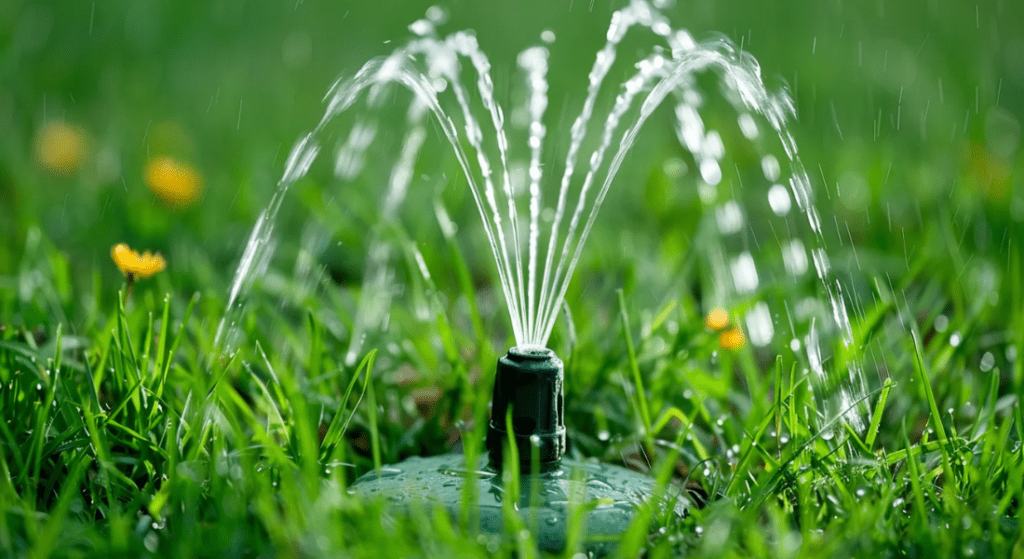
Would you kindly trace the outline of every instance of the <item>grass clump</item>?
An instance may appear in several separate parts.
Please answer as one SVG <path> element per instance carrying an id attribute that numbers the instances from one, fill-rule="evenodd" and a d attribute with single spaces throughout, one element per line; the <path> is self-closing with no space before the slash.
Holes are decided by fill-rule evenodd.
<path id="1" fill-rule="evenodd" d="M 201 299 L 155 298 L 156 288 L 139 284 L 130 298 L 110 298 L 86 332 L 69 336 L 62 321 L 40 331 L 5 324 L 0 345 L 3 420 L 0 424 L 0 548 L 6 556 L 211 556 L 532 555 L 529 534 L 515 532 L 495 541 L 477 533 L 470 522 L 428 510 L 382 523 L 383 504 L 350 495 L 345 488 L 359 474 L 410 455 L 448 451 L 457 439 L 478 450 L 490 389 L 476 368 L 489 366 L 496 353 L 470 330 L 456 329 L 442 312 L 424 340 L 408 339 L 384 353 L 371 349 L 357 365 L 342 362 L 347 341 L 334 337 L 313 312 L 297 322 L 282 314 L 274 319 L 281 341 L 262 340 L 257 321 L 244 326 L 254 343 L 231 355 L 217 355 L 211 341 L 218 310 Z M 808 392 L 808 380 L 783 353 L 763 368 L 749 347 L 721 349 L 716 332 L 686 318 L 695 301 L 677 297 L 653 313 L 631 307 L 631 295 L 620 291 L 620 327 L 583 330 L 561 351 L 567 358 L 567 413 L 574 453 L 661 473 L 662 482 L 684 484 L 699 506 L 685 519 L 650 518 L 625 536 L 620 555 L 687 556 L 1014 556 L 1022 547 L 1020 506 L 1024 473 L 1019 360 L 978 370 L 966 364 L 976 356 L 968 333 L 996 317 L 957 307 L 956 297 L 944 302 L 945 330 L 962 332 L 958 347 L 937 330 L 937 317 L 919 316 L 910 335 L 873 349 L 913 368 L 863 396 L 871 406 L 863 431 L 848 427 L 840 415 L 821 425 L 825 412 Z M 416 373 L 419 347 L 442 349 L 429 366 L 451 374 Z M 718 370 L 696 369 L 700 352 L 719 352 Z M 921 275 L 922 287 L 904 291 L 942 299 Z M 1005 348 L 1018 347 L 1011 327 L 1007 326 Z M 647 538 L 650 527 L 662 525 L 662 537 Z M 889 306 L 884 321 L 898 320 L 898 309 Z M 1019 301 L 1019 287 L 1010 287 L 1009 300 Z M 42 289 L 57 291 L 51 279 Z"/>

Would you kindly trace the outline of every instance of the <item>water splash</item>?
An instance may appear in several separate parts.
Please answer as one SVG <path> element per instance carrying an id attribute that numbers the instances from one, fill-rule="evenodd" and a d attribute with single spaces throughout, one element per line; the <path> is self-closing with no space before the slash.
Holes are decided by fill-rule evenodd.
<path id="1" fill-rule="evenodd" d="M 752 345 L 760 347 L 783 335 L 823 383 L 827 383 L 821 337 L 837 335 L 847 349 L 855 343 L 840 282 L 833 276 L 811 183 L 786 124 L 795 116 L 792 101 L 784 92 L 768 92 L 755 59 L 724 40 L 697 43 L 686 31 L 675 29 L 657 8 L 641 0 L 613 13 L 604 45 L 597 53 L 588 76 L 583 103 L 571 126 L 558 190 L 545 172 L 548 47 L 534 46 L 521 53 L 517 61 L 527 89 L 524 101 L 528 165 L 524 182 L 517 179 L 504 110 L 495 98 L 490 62 L 471 32 L 461 31 L 442 37 L 436 29 L 444 14 L 435 8 L 409 28 L 416 37 L 390 55 L 370 60 L 352 77 L 336 81 L 328 96 L 325 114 L 315 129 L 294 146 L 276 193 L 254 227 L 231 288 L 227 312 L 217 332 L 217 346 L 224 349 L 232 347 L 244 295 L 264 271 L 274 248 L 274 222 L 284 196 L 320 153 L 324 127 L 358 103 L 373 108 L 394 101 L 389 92 L 403 88 L 412 94 L 401 152 L 394 162 L 367 254 L 367 268 L 346 360 L 354 363 L 368 330 L 383 321 L 390 303 L 387 265 L 394 247 L 380 238 L 380 231 L 392 225 L 410 187 L 413 167 L 427 136 L 428 114 L 447 141 L 464 175 L 495 262 L 516 343 L 520 346 L 546 346 L 585 244 L 622 165 L 646 122 L 663 106 L 671 109 L 680 146 L 689 153 L 697 172 L 690 179 L 712 220 L 699 231 L 703 264 L 711 279 L 705 305 L 744 309 L 742 323 Z M 743 173 L 722 168 L 726 153 L 723 132 L 708 125 L 702 112 L 709 104 L 697 78 L 709 74 L 717 77 L 720 93 L 734 112 L 737 134 L 758 151 L 759 176 L 743 184 Z M 346 181 L 359 174 L 379 128 L 370 119 L 358 119 L 335 155 L 334 175 Z M 805 277 L 811 262 L 826 308 L 811 299 L 791 305 L 773 292 L 773 286 Z M 625 81 L 610 79 L 624 41 L 638 34 L 656 43 L 629 68 Z M 863 373 L 857 360 L 850 360 L 831 414 L 854 408 L 855 395 L 863 393 Z M 778 254 L 768 254 L 760 243 L 773 235 L 780 240 Z M 772 138 L 781 148 L 782 162 L 765 146 Z M 855 427 L 861 422 L 855 410 L 848 418 Z M 600 102 L 611 94 L 610 108 Z"/>

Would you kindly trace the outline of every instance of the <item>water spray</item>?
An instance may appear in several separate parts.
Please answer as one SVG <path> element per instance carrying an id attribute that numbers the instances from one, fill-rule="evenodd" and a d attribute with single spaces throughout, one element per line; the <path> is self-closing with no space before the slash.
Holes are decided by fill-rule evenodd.
<path id="1" fill-rule="evenodd" d="M 705 215 L 699 258 L 708 305 L 746 308 L 741 320 L 752 347 L 766 347 L 774 339 L 786 339 L 811 373 L 814 387 L 832 382 L 822 367 L 827 347 L 820 336 L 839 336 L 848 348 L 854 343 L 841 288 L 824 250 L 822 220 L 814 207 L 811 183 L 786 124 L 795 114 L 787 94 L 767 91 L 754 58 L 724 41 L 697 42 L 684 30 L 673 28 L 656 3 L 634 0 L 612 16 L 604 44 L 588 74 L 581 110 L 568 130 L 563 168 L 561 180 L 545 176 L 542 161 L 547 100 L 547 46 L 525 49 L 517 60 L 528 90 L 522 112 L 530 153 L 526 188 L 514 186 L 505 111 L 495 99 L 490 63 L 472 32 L 437 33 L 442 18 L 436 8 L 409 27 L 414 37 L 390 55 L 369 60 L 354 76 L 338 80 L 328 96 L 326 112 L 318 125 L 293 147 L 276 193 L 254 228 L 231 286 L 227 311 L 217 331 L 216 345 L 223 353 L 232 350 L 247 292 L 266 268 L 274 248 L 276 215 L 287 192 L 332 140 L 324 128 L 352 107 L 364 108 L 335 157 L 335 176 L 346 182 L 364 168 L 377 126 L 372 111 L 392 112 L 396 88 L 411 94 L 401 155 L 394 160 L 378 221 L 391 225 L 415 177 L 414 166 L 431 125 L 443 135 L 462 172 L 491 252 L 516 343 L 497 363 L 484 455 L 471 464 L 463 454 L 412 459 L 365 474 L 351 489 L 366 496 L 387 496 L 391 513 L 440 506 L 456 517 L 469 503 L 483 533 L 502 535 L 515 513 L 545 551 L 562 551 L 572 514 L 582 514 L 588 536 L 582 547 L 596 554 L 607 553 L 639 512 L 656 510 L 661 518 L 684 515 L 688 504 L 679 486 L 659 487 L 650 477 L 616 466 L 567 458 L 562 361 L 546 346 L 595 218 L 642 127 L 658 107 L 671 105 L 679 146 L 692 157 L 692 170 L 679 185 L 694 188 Z M 367 333 L 379 327 L 391 303 L 387 269 L 389 247 L 371 233 L 363 288 L 345 361 L 354 365 Z M 694 77 L 709 71 L 720 77 L 721 95 L 737 118 L 732 132 L 720 132 L 721 122 L 705 122 L 701 112 L 711 110 Z M 772 299 L 772 281 L 802 281 L 814 273 L 826 300 L 805 300 L 794 306 Z M 827 413 L 850 409 L 851 395 L 864 393 L 862 363 L 852 359 L 835 392 L 840 406 L 823 405 Z M 762 157 L 744 178 L 735 162 L 726 161 L 723 138 L 747 141 Z M 625 60 L 619 43 L 636 32 L 658 43 L 637 60 Z M 783 163 L 757 146 L 770 137 L 784 153 Z M 777 239 L 779 252 L 772 254 L 759 239 Z"/>

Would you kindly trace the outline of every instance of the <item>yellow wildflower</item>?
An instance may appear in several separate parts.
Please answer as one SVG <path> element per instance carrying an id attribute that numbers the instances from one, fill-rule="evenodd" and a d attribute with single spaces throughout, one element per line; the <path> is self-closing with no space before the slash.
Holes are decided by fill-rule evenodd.
<path id="1" fill-rule="evenodd" d="M 145 178 L 149 187 L 155 194 L 168 203 L 182 203 L 186 204 L 192 202 L 197 198 L 201 188 L 201 177 L 197 170 L 186 164 L 169 157 L 163 156 L 150 161 L 145 170 Z"/>
<path id="2" fill-rule="evenodd" d="M 77 171 L 85 157 L 87 145 L 86 137 L 81 129 L 60 121 L 52 121 L 45 124 L 38 133 L 35 144 L 35 154 L 37 162 L 43 167 L 58 175 L 69 176 Z"/>
<path id="3" fill-rule="evenodd" d="M 167 261 L 159 254 L 151 254 L 148 250 L 141 255 L 122 242 L 114 246 L 111 251 L 111 257 L 120 270 L 128 277 L 130 283 L 135 279 L 147 278 L 165 269 Z"/>
<path id="4" fill-rule="evenodd" d="M 722 349 L 731 350 L 742 348 L 745 344 L 745 337 L 742 331 L 739 327 L 735 327 L 722 331 L 719 335 L 719 345 Z"/>
<path id="5" fill-rule="evenodd" d="M 708 328 L 714 330 L 720 330 L 729 325 L 729 317 L 726 311 L 721 308 L 713 308 L 708 314 L 705 319 L 705 323 Z"/>

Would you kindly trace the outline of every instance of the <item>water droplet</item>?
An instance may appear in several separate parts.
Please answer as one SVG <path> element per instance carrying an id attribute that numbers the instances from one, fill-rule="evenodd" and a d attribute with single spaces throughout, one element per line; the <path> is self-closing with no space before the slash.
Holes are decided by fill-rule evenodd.
<path id="1" fill-rule="evenodd" d="M 985 352 L 982 357 L 980 361 L 980 370 L 983 372 L 987 372 L 993 369 L 995 364 L 995 356 L 990 352 Z"/>
<path id="2" fill-rule="evenodd" d="M 717 185 L 722 180 L 722 173 L 718 161 L 708 158 L 700 162 L 700 172 L 701 176 L 706 183 L 711 186 Z"/>
<path id="3" fill-rule="evenodd" d="M 788 190 L 782 184 L 775 184 L 768 190 L 768 198 L 769 204 L 775 214 L 781 216 L 787 215 L 791 208 L 791 201 Z"/>

